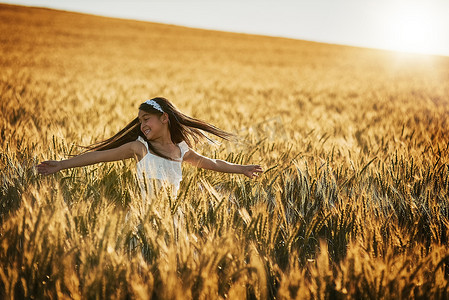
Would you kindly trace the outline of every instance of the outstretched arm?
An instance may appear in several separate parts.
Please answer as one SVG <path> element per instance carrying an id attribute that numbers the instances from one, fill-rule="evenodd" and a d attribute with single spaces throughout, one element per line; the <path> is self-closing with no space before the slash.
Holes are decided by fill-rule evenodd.
<path id="1" fill-rule="evenodd" d="M 196 167 L 227 173 L 235 173 L 242 174 L 250 178 L 256 177 L 264 171 L 260 165 L 242 165 L 230 163 L 226 161 L 217 159 L 213 159 L 203 156 L 199 154 L 193 150 L 189 150 L 185 155 L 183 161 L 187 162 Z"/>
<path id="2" fill-rule="evenodd" d="M 135 142 L 130 142 L 119 147 L 107 150 L 102 151 L 98 151 L 88 152 L 74 157 L 69 159 L 58 161 L 45 161 L 37 165 L 37 170 L 39 174 L 46 175 L 52 174 L 64 169 L 85 166 L 97 163 L 114 161 L 141 156 L 140 154 L 141 150 L 141 143 L 134 141 Z"/>

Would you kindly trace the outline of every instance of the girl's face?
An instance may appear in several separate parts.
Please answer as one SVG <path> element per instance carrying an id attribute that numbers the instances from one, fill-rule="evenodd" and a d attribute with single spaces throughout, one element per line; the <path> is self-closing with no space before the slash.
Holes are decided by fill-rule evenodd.
<path id="1" fill-rule="evenodd" d="M 154 114 L 149 113 L 139 109 L 138 118 L 140 122 L 140 128 L 142 132 L 148 140 L 152 140 L 157 138 L 160 137 L 166 124 L 166 122 L 164 122 L 164 115 L 161 116 Z"/>

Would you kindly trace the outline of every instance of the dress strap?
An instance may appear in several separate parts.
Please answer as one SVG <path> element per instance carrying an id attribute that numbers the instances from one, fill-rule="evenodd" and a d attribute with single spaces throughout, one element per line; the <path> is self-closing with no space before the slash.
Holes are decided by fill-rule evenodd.
<path id="1" fill-rule="evenodd" d="M 148 146 L 147 141 L 145 141 L 140 135 L 137 139 L 137 141 L 139 141 L 144 144 L 148 152 L 149 152 L 149 150 Z"/>
<path id="2" fill-rule="evenodd" d="M 182 160 L 185 154 L 186 153 L 190 150 L 186 142 L 184 141 L 180 142 L 182 143 L 178 143 L 178 145 L 181 151 L 181 160 Z"/>

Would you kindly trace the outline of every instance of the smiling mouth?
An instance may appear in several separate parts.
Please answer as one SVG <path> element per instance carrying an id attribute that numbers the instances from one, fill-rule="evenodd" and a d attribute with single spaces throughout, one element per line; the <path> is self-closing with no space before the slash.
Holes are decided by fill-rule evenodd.
<path id="1" fill-rule="evenodd" d="M 144 131 L 145 136 L 146 135 L 152 131 L 148 129 Z"/>

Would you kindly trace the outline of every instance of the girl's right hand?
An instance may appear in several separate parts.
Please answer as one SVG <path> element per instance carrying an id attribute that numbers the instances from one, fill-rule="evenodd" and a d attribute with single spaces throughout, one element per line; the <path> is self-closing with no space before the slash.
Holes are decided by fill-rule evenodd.
<path id="1" fill-rule="evenodd" d="M 61 170 L 62 169 L 60 161 L 45 161 L 37 165 L 37 170 L 39 174 L 44 175 L 49 175 L 57 172 Z"/>

